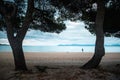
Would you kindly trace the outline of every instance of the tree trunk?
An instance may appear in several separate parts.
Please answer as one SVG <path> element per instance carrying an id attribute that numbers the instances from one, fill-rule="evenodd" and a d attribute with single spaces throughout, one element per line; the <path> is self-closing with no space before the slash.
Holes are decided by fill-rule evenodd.
<path id="1" fill-rule="evenodd" d="M 104 19 L 105 7 L 104 0 L 97 0 L 97 6 L 98 10 L 97 8 L 97 13 L 95 25 L 96 29 L 96 38 L 95 51 L 94 55 L 91 60 L 89 60 L 86 64 L 81 67 L 87 69 L 93 68 L 97 68 L 102 58 L 105 54 L 104 45 L 104 40 L 103 25 Z"/>
<path id="2" fill-rule="evenodd" d="M 14 58 L 15 66 L 15 70 L 27 70 L 27 69 L 26 65 L 23 51 L 22 47 L 22 43 L 23 39 L 22 41 L 19 37 L 14 36 L 14 34 L 13 27 L 11 26 L 13 26 L 11 22 L 11 19 L 6 18 L 8 19 L 5 18 L 6 23 L 7 27 L 6 29 L 7 33 L 7 37 L 9 42 L 12 49 L 13 54 Z"/>
<path id="3" fill-rule="evenodd" d="M 22 47 L 22 41 L 17 40 L 19 39 L 15 39 L 11 42 L 11 46 L 13 53 L 15 65 L 15 70 L 27 70 L 26 63 L 25 64 L 25 59 Z"/>

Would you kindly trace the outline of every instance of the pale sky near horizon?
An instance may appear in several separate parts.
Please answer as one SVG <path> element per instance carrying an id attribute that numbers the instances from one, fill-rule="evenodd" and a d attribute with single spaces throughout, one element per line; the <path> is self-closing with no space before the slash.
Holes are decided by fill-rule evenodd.
<path id="1" fill-rule="evenodd" d="M 23 45 L 40 46 L 53 46 L 63 44 L 63 45 L 66 44 L 95 44 L 95 36 L 89 32 L 89 31 L 84 28 L 85 24 L 84 23 L 79 21 L 73 22 L 69 21 L 65 21 L 67 27 L 68 28 L 59 34 L 53 33 L 45 33 L 38 30 L 29 30 L 27 33 L 25 38 L 23 42 Z M 105 37 L 105 45 L 120 45 L 120 40 L 119 38 L 111 37 Z M 0 31 L 0 44 L 9 44 L 6 36 L 6 32 L 4 32 Z"/>

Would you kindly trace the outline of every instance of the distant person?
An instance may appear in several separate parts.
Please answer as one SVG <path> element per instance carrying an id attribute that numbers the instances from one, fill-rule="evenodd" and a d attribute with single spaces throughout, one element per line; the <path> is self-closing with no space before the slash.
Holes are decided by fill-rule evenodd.
<path id="1" fill-rule="evenodd" d="M 84 52 L 84 49 L 82 47 L 82 52 Z"/>

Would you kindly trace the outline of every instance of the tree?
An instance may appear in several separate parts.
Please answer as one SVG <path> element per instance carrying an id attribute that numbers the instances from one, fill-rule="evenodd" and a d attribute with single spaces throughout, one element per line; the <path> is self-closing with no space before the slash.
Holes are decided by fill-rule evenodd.
<path id="1" fill-rule="evenodd" d="M 106 7 L 104 7 L 104 11 L 100 11 L 104 14 L 102 14 L 103 16 L 100 17 L 103 18 L 104 15 L 104 17 L 104 21 L 102 21 L 101 26 L 102 28 L 103 26 L 103 30 L 102 29 L 99 29 L 99 31 L 98 31 L 97 30 L 96 28 L 95 30 L 96 26 L 96 25 L 95 26 L 94 28 L 94 25 L 94 24 L 90 25 L 89 29 L 87 29 L 93 33 L 96 33 L 94 32 L 96 29 L 96 32 L 98 32 L 100 31 L 101 30 L 102 33 L 100 34 L 103 34 L 103 31 L 105 35 L 107 36 L 111 36 L 113 33 L 115 37 L 119 37 L 120 35 L 119 30 L 120 32 L 120 28 L 118 27 L 120 27 L 119 23 L 120 19 L 120 14 L 119 16 L 120 12 L 120 8 L 119 10 L 120 6 L 120 1 L 116 0 L 117 1 L 113 0 L 112 1 L 111 3 L 109 0 L 107 4 L 109 5 L 105 8 Z M 87 63 L 82 67 L 86 68 L 90 68 L 94 67 L 93 68 L 98 66 L 101 60 L 101 59 L 104 54 L 104 51 L 103 53 L 104 50 L 104 44 L 103 46 L 104 42 L 104 38 L 103 37 L 104 35 L 101 35 L 101 39 L 100 37 L 101 43 L 98 45 L 102 45 L 98 47 L 102 49 L 103 49 L 103 50 L 99 51 L 96 51 L 97 49 L 95 51 L 96 54 L 96 52 L 100 54 L 99 52 L 101 52 L 101 55 L 97 55 L 102 57 L 100 59 L 100 57 L 96 57 L 97 60 L 94 62 L 95 58 L 96 55 L 94 54 L 93 58 Z M 95 13 L 94 15 L 99 16 L 98 15 L 100 12 L 99 13 L 99 8 L 98 9 L 97 15 Z M 99 63 L 93 66 L 91 66 L 92 64 L 97 63 L 95 62 Z M 96 41 L 96 47 L 97 45 L 97 39 Z M 95 24 L 96 24 L 97 23 L 96 21 Z M 93 29 L 90 28 L 91 26 L 92 28 Z M 103 5 L 104 6 L 105 6 L 105 4 Z M 100 20 L 99 23 L 101 22 Z M 100 6 L 102 7 L 102 5 Z M 95 18 L 97 19 L 97 17 Z M 95 34 L 97 35 L 97 33 Z M 98 36 L 100 36 L 99 34 Z M 99 7 L 99 4 L 98 6 Z"/>
<path id="2" fill-rule="evenodd" d="M 102 58 L 105 54 L 104 45 L 104 32 L 112 33 L 115 32 L 120 31 L 119 24 L 119 22 L 120 20 L 116 21 L 117 20 L 110 22 L 111 18 L 110 20 L 111 17 L 109 17 L 108 18 L 108 14 L 111 15 L 111 14 L 115 14 L 117 13 L 117 17 L 120 19 L 119 15 L 118 15 L 120 12 L 119 13 L 120 5 L 119 7 L 120 1 L 118 0 L 76 0 L 72 1 L 74 0 L 68 0 L 70 1 L 66 0 L 62 1 L 63 0 L 55 0 L 57 1 L 52 1 L 53 5 L 57 7 L 57 8 L 61 10 L 59 10 L 62 15 L 63 13 L 63 16 L 60 16 L 61 21 L 63 19 L 78 20 L 82 20 L 84 21 L 86 25 L 89 25 L 86 27 L 91 33 L 95 33 L 96 34 L 96 38 L 95 51 L 94 55 L 90 61 L 81 67 L 84 68 L 96 68 L 99 64 Z M 106 14 L 105 12 L 109 12 L 108 8 L 112 6 L 112 8 L 113 7 L 115 7 L 111 9 L 116 11 L 117 12 L 108 13 Z M 93 9 L 93 4 L 97 4 L 97 10 L 95 9 Z M 110 4 L 108 7 L 105 6 L 106 4 Z M 117 10 L 113 9 L 117 6 Z M 61 11 L 65 11 L 64 13 Z M 105 16 L 105 20 L 104 22 L 104 18 Z M 119 33 L 116 35 L 120 35 Z M 114 18 L 116 17 L 112 17 L 113 18 Z M 117 23 L 117 26 L 114 25 L 116 25 Z M 111 1 L 113 2 L 110 2 Z M 113 27 L 114 26 L 114 29 Z M 113 5 L 112 4 L 111 6 L 112 3 Z"/>
<path id="3" fill-rule="evenodd" d="M 105 5 L 104 0 L 97 0 L 97 6 L 98 4 L 97 9 L 98 7 L 97 12 L 95 23 L 96 36 L 95 51 L 94 55 L 90 61 L 83 66 L 83 68 L 96 68 L 99 64 L 102 58 L 105 54 L 104 45 L 104 38 L 103 27 L 104 19 L 105 9 Z"/>
<path id="4" fill-rule="evenodd" d="M 24 6 L 20 6 L 25 4 L 20 4 L 25 2 L 23 1 L 25 0 L 16 0 L 13 2 L 6 2 L 2 0 L 0 0 L 0 12 L 1 16 L 2 16 L 0 20 L 1 24 L 0 23 L 1 27 L 0 25 L 1 30 L 2 30 L 4 26 L 4 28 L 7 32 L 7 37 L 13 52 L 14 59 L 15 65 L 15 70 L 27 70 L 26 64 L 25 61 L 24 53 L 22 48 L 22 44 L 27 31 L 29 27 L 33 29 L 38 29 L 45 32 L 54 32 L 59 33 L 66 28 L 64 24 L 60 22 L 56 22 L 53 17 L 54 17 L 52 12 L 45 10 L 42 9 L 42 11 L 39 7 L 39 9 L 35 7 L 35 1 L 33 0 L 28 0 L 27 3 L 27 9 L 25 14 L 25 11 Z M 47 14 L 50 13 L 52 14 Z M 22 10 L 23 8 L 23 12 Z"/>
<path id="5" fill-rule="evenodd" d="M 117 15 L 120 13 L 120 9 L 118 9 L 120 6 L 119 7 L 118 3 L 119 5 L 120 3 L 119 1 L 112 0 L 114 1 L 108 4 L 114 4 L 110 6 L 109 5 L 106 9 L 105 6 L 105 1 L 103 0 L 97 0 L 97 8 L 98 6 L 97 13 L 94 15 L 96 15 L 95 26 L 95 28 L 93 24 L 92 27 L 93 25 L 92 31 L 95 31 L 96 37 L 95 53 L 91 60 L 82 67 L 85 68 L 96 68 L 99 64 L 102 58 L 105 54 L 104 45 L 104 33 L 106 36 L 106 32 L 109 33 L 115 33 L 120 31 L 119 25 L 120 15 Z M 120 34 L 119 33 L 116 35 L 113 36 L 118 37 L 119 37 Z M 115 3 L 116 3 L 118 4 L 116 5 Z M 109 36 L 108 34 L 107 36 Z"/>
<path id="6" fill-rule="evenodd" d="M 14 36 L 14 33 L 13 29 L 14 25 L 12 22 L 13 18 L 14 20 L 16 15 L 17 9 L 15 4 L 5 4 L 2 0 L 0 7 L 1 5 L 0 13 L 1 11 L 1 13 L 4 17 L 5 22 L 7 27 L 6 28 L 8 40 L 10 44 L 13 51 L 13 53 L 15 64 L 15 70 L 27 70 L 26 63 L 25 65 L 25 60 L 22 47 L 22 43 L 28 28 L 28 26 L 31 22 L 32 20 L 33 6 L 34 6 L 33 2 L 34 4 L 33 0 L 29 0 L 28 3 L 28 7 L 24 23 L 23 24 L 21 29 L 17 32 L 16 36 Z"/>

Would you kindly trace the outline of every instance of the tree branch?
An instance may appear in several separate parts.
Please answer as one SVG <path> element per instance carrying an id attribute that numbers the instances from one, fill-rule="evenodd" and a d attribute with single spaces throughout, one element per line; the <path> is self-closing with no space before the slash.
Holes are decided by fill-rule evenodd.
<path id="1" fill-rule="evenodd" d="M 21 28 L 18 32 L 16 37 L 20 39 L 21 40 L 23 40 L 28 29 L 30 24 L 33 20 L 33 16 L 34 8 L 34 0 L 28 0 L 28 5 L 26 14 L 23 24 Z"/>

